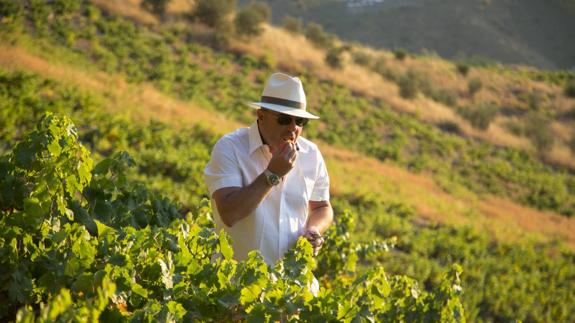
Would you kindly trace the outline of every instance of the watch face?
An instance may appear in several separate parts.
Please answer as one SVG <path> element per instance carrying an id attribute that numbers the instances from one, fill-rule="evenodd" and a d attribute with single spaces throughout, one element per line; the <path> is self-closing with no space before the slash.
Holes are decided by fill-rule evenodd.
<path id="1" fill-rule="evenodd" d="M 279 176 L 270 171 L 266 169 L 264 173 L 266 177 L 267 183 L 273 186 L 279 184 L 280 180 Z"/>
<path id="2" fill-rule="evenodd" d="M 279 184 L 279 178 L 278 176 L 274 174 L 270 174 L 268 177 L 268 179 L 270 183 L 270 184 L 275 185 Z"/>

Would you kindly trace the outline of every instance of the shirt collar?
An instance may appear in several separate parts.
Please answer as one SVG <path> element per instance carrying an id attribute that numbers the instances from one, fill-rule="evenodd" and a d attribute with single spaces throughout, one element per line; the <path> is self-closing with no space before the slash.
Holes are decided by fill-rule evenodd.
<path id="1" fill-rule="evenodd" d="M 263 145 L 262 139 L 258 128 L 258 124 L 257 121 L 250 126 L 249 131 L 249 154 L 251 155 L 252 153 Z"/>

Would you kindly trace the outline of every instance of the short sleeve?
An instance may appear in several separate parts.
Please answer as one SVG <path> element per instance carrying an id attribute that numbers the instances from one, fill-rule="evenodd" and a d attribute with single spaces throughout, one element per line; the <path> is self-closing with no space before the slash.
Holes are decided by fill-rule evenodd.
<path id="1" fill-rule="evenodd" d="M 329 178 L 326 165 L 322 156 L 318 150 L 318 156 L 317 175 L 315 183 L 310 198 L 311 201 L 327 201 L 330 199 L 329 188 Z"/>
<path id="2" fill-rule="evenodd" d="M 233 145 L 231 141 L 225 137 L 222 137 L 215 145 L 212 151 L 210 160 L 206 166 L 204 172 L 204 178 L 211 196 L 213 193 L 219 189 L 227 187 L 242 187 L 242 179 L 237 158 L 235 154 Z"/>

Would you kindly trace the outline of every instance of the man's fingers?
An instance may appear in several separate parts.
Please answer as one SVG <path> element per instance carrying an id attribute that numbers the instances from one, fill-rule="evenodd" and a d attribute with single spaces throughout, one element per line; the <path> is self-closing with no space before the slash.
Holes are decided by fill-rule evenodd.
<path id="1" fill-rule="evenodd" d="M 277 150 L 277 155 L 281 155 L 280 156 L 285 154 L 287 150 L 287 145 L 288 147 L 287 143 L 281 143 L 279 148 Z"/>
<path id="2" fill-rule="evenodd" d="M 303 235 L 310 243 L 312 245 L 314 257 L 318 255 L 319 251 L 322 247 L 325 241 L 324 239 L 319 232 L 318 232 L 314 230 L 310 231 L 306 231 Z"/>
<path id="3" fill-rule="evenodd" d="M 313 246 L 313 253 L 314 257 L 317 256 L 322 247 L 323 243 L 322 241 L 322 243 L 316 246 Z"/>
<path id="4" fill-rule="evenodd" d="M 291 163 L 295 162 L 295 161 L 297 158 L 297 152 L 295 151 L 293 151 L 289 158 L 289 162 Z"/>
<path id="5" fill-rule="evenodd" d="M 321 247 L 323 245 L 324 241 L 323 237 L 319 236 L 318 234 L 313 232 L 310 232 L 305 235 L 306 238 L 310 243 L 315 248 Z"/>
<path id="6" fill-rule="evenodd" d="M 283 153 L 287 156 L 291 155 L 292 153 L 296 151 L 293 143 L 286 143 L 284 147 L 284 149 Z"/>

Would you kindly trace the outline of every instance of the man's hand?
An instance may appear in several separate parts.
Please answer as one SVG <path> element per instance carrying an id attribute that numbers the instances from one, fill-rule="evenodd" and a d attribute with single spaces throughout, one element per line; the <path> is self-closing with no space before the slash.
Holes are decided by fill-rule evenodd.
<path id="1" fill-rule="evenodd" d="M 294 142 L 284 142 L 276 149 L 272 149 L 272 157 L 270 161 L 268 166 L 268 170 L 281 177 L 285 176 L 295 165 L 296 160 L 298 155 L 296 145 Z"/>
<path id="2" fill-rule="evenodd" d="M 309 241 L 313 248 L 313 254 L 315 258 L 318 254 L 324 242 L 324 240 L 319 230 L 315 227 L 309 227 L 311 228 L 306 228 L 302 236 L 306 238 Z"/>

